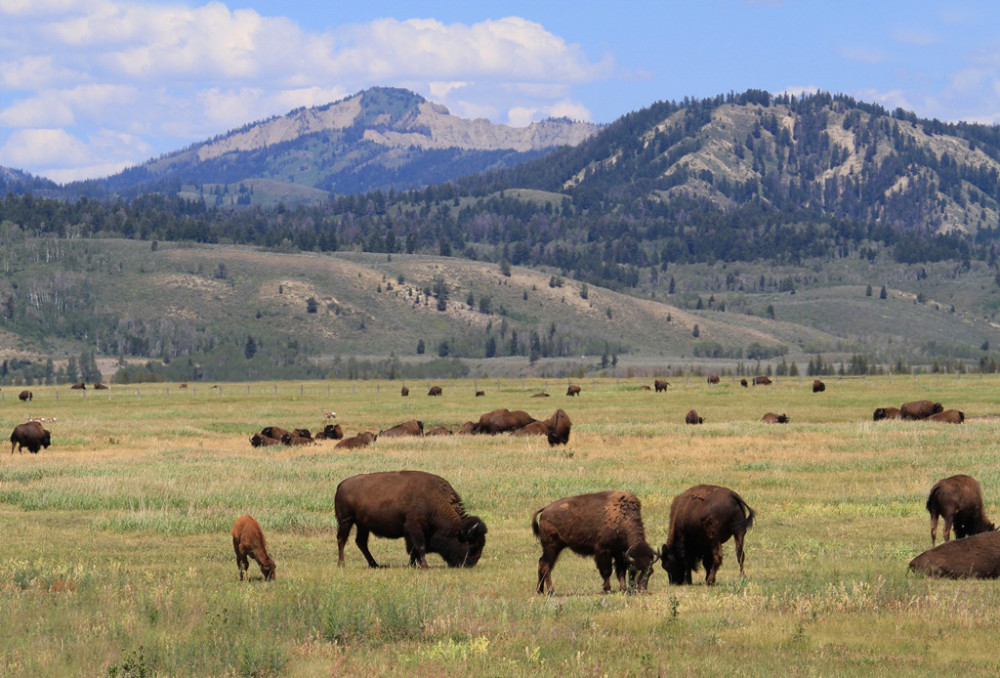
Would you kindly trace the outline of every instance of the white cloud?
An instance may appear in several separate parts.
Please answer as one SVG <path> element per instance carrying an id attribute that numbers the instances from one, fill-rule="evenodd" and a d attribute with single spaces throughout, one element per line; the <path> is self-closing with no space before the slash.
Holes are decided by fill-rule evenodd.
<path id="1" fill-rule="evenodd" d="M 841 48 L 841 56 L 845 59 L 849 61 L 871 64 L 877 64 L 885 61 L 887 57 L 885 52 L 881 49 L 865 47 L 851 46 Z"/>
<path id="2" fill-rule="evenodd" d="M 63 167 L 70 165 L 84 163 L 89 160 L 86 146 L 78 139 L 62 129 L 25 129 L 12 133 L 0 149 L 0 165 L 19 168 L 24 167 L 58 166 Z"/>

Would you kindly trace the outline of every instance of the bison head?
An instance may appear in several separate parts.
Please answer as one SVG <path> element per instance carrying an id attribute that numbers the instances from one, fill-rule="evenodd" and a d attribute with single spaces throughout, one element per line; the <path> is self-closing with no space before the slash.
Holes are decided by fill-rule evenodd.
<path id="1" fill-rule="evenodd" d="M 259 564 L 265 580 L 274 580 L 275 578 L 276 565 L 269 555 L 264 555 Z"/>
<path id="2" fill-rule="evenodd" d="M 886 419 L 887 417 L 886 409 L 881 407 L 875 409 L 873 415 L 873 421 L 878 421 Z"/>
<path id="3" fill-rule="evenodd" d="M 662 567 L 667 572 L 669 584 L 680 585 L 690 582 L 690 575 L 691 569 L 684 552 L 683 544 L 681 543 L 671 548 L 666 544 L 662 545 L 660 554 Z"/>
<path id="4" fill-rule="evenodd" d="M 478 563 L 485 545 L 487 530 L 485 523 L 479 518 L 475 516 L 468 516 L 462 520 L 456 533 L 441 537 L 438 544 L 429 544 L 428 550 L 438 552 L 445 560 L 449 567 L 473 567 Z"/>
<path id="5" fill-rule="evenodd" d="M 628 566 L 628 591 L 640 593 L 647 591 L 648 582 L 653 572 L 654 566 L 659 556 L 648 544 L 641 542 L 630 547 L 624 555 Z"/>

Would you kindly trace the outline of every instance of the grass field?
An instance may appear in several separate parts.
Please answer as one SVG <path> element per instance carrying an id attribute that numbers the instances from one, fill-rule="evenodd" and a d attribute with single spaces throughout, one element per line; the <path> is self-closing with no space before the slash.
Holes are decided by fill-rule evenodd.
<path id="1" fill-rule="evenodd" d="M 955 473 L 970 473 L 982 483 L 989 517 L 1000 519 L 1000 379 L 988 376 L 927 376 L 827 381 L 827 393 L 813 395 L 805 378 L 750 389 L 677 379 L 668 393 L 643 392 L 638 381 L 582 379 L 580 398 L 564 397 L 565 382 L 520 380 L 477 382 L 487 397 L 473 399 L 473 382 L 443 381 L 444 397 L 428 399 L 423 382 L 401 399 L 397 382 L 331 382 L 227 384 L 185 389 L 159 384 L 83 393 L 63 387 L 35 387 L 35 401 L 23 404 L 4 388 L 0 420 L 6 432 L 29 414 L 52 417 L 53 446 L 37 455 L 0 453 L 0 676 L 279 676 L 923 675 L 995 675 L 1000 669 L 995 647 L 1000 621 L 1000 591 L 996 582 L 930 580 L 907 573 L 907 561 L 931 545 L 925 497 L 933 481 Z M 757 511 L 757 524 L 747 537 L 747 580 L 740 580 L 730 541 L 716 587 L 671 587 L 659 565 L 645 596 L 604 595 L 594 562 L 566 552 L 553 571 L 555 597 L 534 594 L 539 548 L 529 529 L 532 512 L 559 497 L 610 488 L 629 489 L 641 498 L 648 540 L 656 549 L 666 538 L 671 498 L 691 485 L 704 482 L 731 486 Z M 444 475 L 490 528 L 480 564 L 470 570 L 450 570 L 433 554 L 429 571 L 410 570 L 402 541 L 372 539 L 372 554 L 388 568 L 371 572 L 351 539 L 344 568 L 337 568 L 333 497 L 339 481 L 353 474 L 406 467 Z M 335 410 L 347 433 L 384 428 L 410 418 L 455 426 L 497 406 L 525 410 L 543 419 L 562 406 L 575 422 L 569 446 L 550 449 L 544 440 L 498 436 L 384 440 L 363 451 L 334 451 L 332 443 L 308 447 L 252 449 L 247 437 L 265 425 L 321 429 L 324 411 Z M 240 582 L 229 535 L 233 520 L 247 512 L 259 519 L 277 566 L 277 581 L 264 583 L 254 562 L 250 582 Z M 870 422 L 873 408 L 925 397 L 965 411 L 968 423 L 958 426 L 908 422 Z M 765 411 L 788 412 L 792 424 L 770 427 L 757 421 Z M 684 426 L 683 415 L 693 406 L 707 420 L 704 426 Z M 529 397 L 543 388 L 552 398 Z"/>

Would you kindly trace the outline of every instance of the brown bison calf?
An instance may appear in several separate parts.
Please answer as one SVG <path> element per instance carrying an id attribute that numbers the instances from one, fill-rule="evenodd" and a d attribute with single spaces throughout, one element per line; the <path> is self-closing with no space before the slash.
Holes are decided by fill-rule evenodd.
<path id="1" fill-rule="evenodd" d="M 879 421 L 889 419 L 901 419 L 901 413 L 899 409 L 894 407 L 887 407 L 885 408 L 875 408 L 873 415 L 873 421 Z"/>
<path id="2" fill-rule="evenodd" d="M 616 574 L 622 591 L 628 590 L 645 591 L 658 556 L 646 541 L 641 516 L 641 503 L 635 495 L 622 490 L 610 490 L 560 499 L 535 512 L 532 521 L 532 531 L 543 547 L 538 567 L 537 593 L 554 593 L 551 572 L 562 550 L 568 548 L 582 556 L 593 556 L 603 581 L 603 592 L 610 592 L 612 570 Z"/>
<path id="3" fill-rule="evenodd" d="M 232 539 L 239 571 L 239 580 L 249 579 L 248 571 L 249 565 L 248 557 L 252 559 L 258 563 L 265 580 L 273 580 L 275 576 L 276 565 L 267 552 L 266 544 L 261 527 L 255 519 L 247 514 L 236 520 L 232 528 Z"/>
<path id="4" fill-rule="evenodd" d="M 786 424 L 789 422 L 789 418 L 787 414 L 778 414 L 771 412 L 767 412 L 761 418 L 761 422 L 772 424 Z"/>
<path id="5" fill-rule="evenodd" d="M 932 577 L 994 579 L 1000 576 L 1000 532 L 987 532 L 961 539 L 944 543 L 924 552 L 912 560 L 909 565 L 910 570 L 923 573 Z"/>
<path id="6" fill-rule="evenodd" d="M 953 525 L 956 539 L 984 532 L 995 530 L 994 524 L 986 518 L 979 482 L 972 477 L 960 474 L 940 480 L 932 486 L 925 505 L 930 515 L 930 527 L 933 546 L 936 540 L 937 525 L 939 516 L 944 517 L 944 542 L 948 541 Z"/>
<path id="7" fill-rule="evenodd" d="M 920 420 L 925 419 L 934 414 L 942 412 L 944 408 L 941 403 L 935 403 L 928 400 L 922 400 L 918 401 L 914 401 L 903 404 L 900 409 L 902 419 L 907 420 Z"/>
<path id="8" fill-rule="evenodd" d="M 703 424 L 704 422 L 704 418 L 699 416 L 696 411 L 693 409 L 686 414 L 685 419 L 685 423 L 690 425 Z"/>

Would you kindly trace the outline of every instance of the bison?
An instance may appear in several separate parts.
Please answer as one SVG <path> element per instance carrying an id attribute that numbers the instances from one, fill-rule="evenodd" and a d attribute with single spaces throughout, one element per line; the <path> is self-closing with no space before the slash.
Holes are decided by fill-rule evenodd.
<path id="1" fill-rule="evenodd" d="M 704 418 L 699 416 L 696 411 L 692 408 L 685 416 L 685 424 L 695 425 L 704 423 Z"/>
<path id="2" fill-rule="evenodd" d="M 412 419 L 379 432 L 378 437 L 385 437 L 422 436 L 424 427 L 422 422 L 414 419 Z"/>
<path id="3" fill-rule="evenodd" d="M 534 394 L 530 397 L 535 398 L 547 398 L 551 396 L 547 393 L 545 392 L 539 392 Z"/>
<path id="4" fill-rule="evenodd" d="M 786 424 L 789 422 L 789 418 L 787 414 L 778 414 L 771 412 L 766 412 L 761 418 L 760 422 L 771 424 Z"/>
<path id="5" fill-rule="evenodd" d="M 920 420 L 925 419 L 934 414 L 942 412 L 944 408 L 941 403 L 935 403 L 929 400 L 919 400 L 905 403 L 900 407 L 901 418 L 905 420 Z"/>
<path id="6" fill-rule="evenodd" d="M 571 420 L 564 410 L 558 409 L 549 419 L 542 421 L 534 421 L 514 431 L 513 435 L 518 436 L 545 435 L 551 446 L 568 443 L 571 427 Z"/>
<path id="7" fill-rule="evenodd" d="M 280 440 L 285 435 L 293 432 L 277 426 L 268 426 L 261 429 L 260 435 Z"/>
<path id="8" fill-rule="evenodd" d="M 93 389 L 98 390 L 108 390 L 109 388 L 108 386 L 103 383 L 99 382 L 95 382 L 93 385 Z"/>
<path id="9" fill-rule="evenodd" d="M 401 395 L 402 397 L 406 397 L 409 395 L 409 391 L 408 387 L 403 386 L 401 389 Z"/>
<path id="10" fill-rule="evenodd" d="M 71 385 L 70 389 L 81 390 L 86 390 L 86 385 L 84 382 L 80 382 L 75 384 Z"/>
<path id="11" fill-rule="evenodd" d="M 249 515 L 244 515 L 236 520 L 232 528 L 232 539 L 238 567 L 240 580 L 249 579 L 248 570 L 250 557 L 258 563 L 265 580 L 273 580 L 275 576 L 276 565 L 268 553 L 264 536 L 261 527 L 257 521 Z"/>
<path id="12" fill-rule="evenodd" d="M 536 420 L 523 410 L 511 411 L 505 408 L 501 408 L 481 415 L 475 430 L 476 433 L 495 435 L 506 432 L 511 432 L 523 427 Z"/>
<path id="13" fill-rule="evenodd" d="M 432 386 L 428 391 L 428 396 L 441 396 L 443 392 L 442 388 L 439 386 Z"/>
<path id="14" fill-rule="evenodd" d="M 1000 576 L 1000 532 L 987 532 L 945 543 L 923 552 L 909 563 L 910 570 L 923 573 L 932 577 L 994 579 Z"/>
<path id="15" fill-rule="evenodd" d="M 33 398 L 33 393 L 29 390 L 22 390 L 18 396 L 19 400 L 26 402 L 30 402 Z"/>
<path id="16" fill-rule="evenodd" d="M 885 408 L 875 408 L 873 415 L 873 421 L 879 421 L 887 419 L 901 419 L 901 413 L 899 409 L 894 407 L 887 407 Z"/>
<path id="17" fill-rule="evenodd" d="M 656 392 L 666 391 L 670 385 L 666 380 L 658 379 L 654 381 L 654 387 Z"/>
<path id="18" fill-rule="evenodd" d="M 740 385 L 745 388 L 748 388 L 748 383 L 747 379 L 743 378 L 740 381 Z"/>
<path id="19" fill-rule="evenodd" d="M 965 417 L 964 412 L 954 409 L 950 409 L 937 413 L 933 414 L 927 417 L 927 421 L 943 423 L 959 424 L 964 423 Z"/>
<path id="20" fill-rule="evenodd" d="M 824 392 L 826 387 L 825 388 L 825 383 L 818 379 L 813 381 L 812 390 L 813 393 Z"/>
<path id="21" fill-rule="evenodd" d="M 278 445 L 283 444 L 280 439 L 270 437 L 259 433 L 255 433 L 250 438 L 250 442 L 253 447 L 260 447 Z"/>
<path id="22" fill-rule="evenodd" d="M 426 553 L 438 553 L 450 567 L 472 567 L 480 560 L 488 528 L 481 519 L 467 514 L 459 495 L 443 477 L 420 471 L 404 470 L 357 475 L 347 478 L 338 485 L 335 495 L 335 515 L 337 520 L 338 566 L 344 566 L 344 547 L 353 526 L 357 525 L 356 543 L 371 568 L 379 567 L 368 548 L 369 534 L 392 539 L 404 538 L 411 565 L 427 568 Z"/>
<path id="23" fill-rule="evenodd" d="M 456 433 L 459 435 L 466 435 L 473 434 L 477 433 L 477 422 L 467 421 L 460 427 Z"/>
<path id="24" fill-rule="evenodd" d="M 744 569 L 744 540 L 746 532 L 752 527 L 755 513 L 737 493 L 728 488 L 711 485 L 698 485 L 688 489 L 673 500 L 670 512 L 670 523 L 668 541 L 662 545 L 660 553 L 662 566 L 668 575 L 669 583 L 677 585 L 692 583 L 692 572 L 697 569 L 700 561 L 706 571 L 706 586 L 714 585 L 717 573 L 722 563 L 722 544 L 734 537 L 737 558 L 741 576 L 745 576 Z"/>
<path id="25" fill-rule="evenodd" d="M 535 512 L 532 521 L 532 531 L 543 547 L 538 567 L 537 593 L 554 593 L 551 572 L 562 550 L 568 548 L 582 556 L 593 556 L 603 581 L 603 592 L 611 591 L 610 578 L 613 570 L 617 576 L 621 590 L 645 591 L 658 555 L 646 542 L 641 515 L 641 503 L 634 494 L 620 490 L 610 490 L 560 499 Z"/>
<path id="26" fill-rule="evenodd" d="M 426 431 L 423 436 L 445 436 L 452 435 L 452 431 L 448 428 L 442 425 L 440 425 Z"/>
<path id="27" fill-rule="evenodd" d="M 476 390 L 475 393 L 475 397 L 483 397 L 485 396 L 485 392 L 482 390 Z"/>
<path id="28" fill-rule="evenodd" d="M 944 542 L 949 541 L 950 532 L 953 526 L 956 538 L 961 538 L 983 532 L 995 530 L 994 524 L 986 518 L 979 482 L 972 477 L 960 474 L 940 480 L 932 486 L 926 502 L 926 508 L 930 515 L 930 523 L 932 546 L 936 540 L 937 525 L 939 516 L 944 517 Z"/>
<path id="29" fill-rule="evenodd" d="M 41 448 L 48 448 L 51 443 L 51 436 L 50 431 L 44 429 L 40 422 L 30 421 L 15 426 L 10 436 L 11 446 L 11 454 L 13 454 L 16 445 L 19 452 L 23 453 L 23 448 L 27 447 L 30 453 L 37 454 Z"/>
<path id="30" fill-rule="evenodd" d="M 377 434 L 369 432 L 360 432 L 352 437 L 344 438 L 335 445 L 334 449 L 342 448 L 347 449 L 355 449 L 367 447 L 377 439 Z"/>
<path id="31" fill-rule="evenodd" d="M 579 396 L 581 392 L 581 387 L 578 385 L 569 385 L 566 394 L 568 396 Z"/>
<path id="32" fill-rule="evenodd" d="M 311 436 L 304 436 L 294 432 L 283 434 L 280 440 L 283 445 L 291 446 L 308 445 L 314 444 L 315 442 Z"/>
<path id="33" fill-rule="evenodd" d="M 319 433 L 314 437 L 319 440 L 341 440 L 344 436 L 343 430 L 340 424 L 332 425 L 334 424 L 327 424 L 324 428 L 322 432 Z"/>
<path id="34" fill-rule="evenodd" d="M 753 386 L 760 385 L 771 385 L 772 381 L 769 377 L 765 376 L 755 376 L 752 381 Z"/>
<path id="35" fill-rule="evenodd" d="M 720 384 L 720 379 L 719 375 L 712 374 L 707 377 L 707 382 L 709 385 Z"/>

